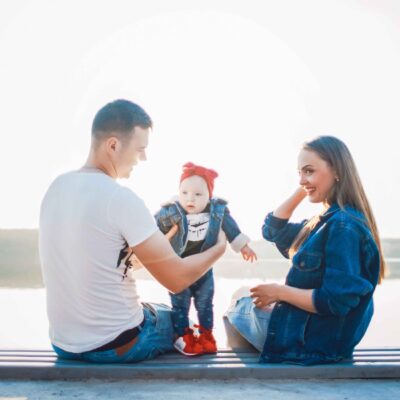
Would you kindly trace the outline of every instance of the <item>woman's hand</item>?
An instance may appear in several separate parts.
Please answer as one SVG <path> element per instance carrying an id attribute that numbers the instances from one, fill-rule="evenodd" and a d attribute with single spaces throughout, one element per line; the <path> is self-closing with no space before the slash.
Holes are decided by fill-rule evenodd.
<path id="1" fill-rule="evenodd" d="M 253 302 L 257 308 L 263 308 L 268 306 L 280 300 L 280 294 L 282 286 L 273 282 L 272 284 L 262 284 L 254 287 L 250 289 L 251 294 L 250 297 L 254 298 Z"/>
<path id="2" fill-rule="evenodd" d="M 307 193 L 304 187 L 303 186 L 299 186 L 296 190 L 294 194 L 294 198 L 295 197 L 301 202 L 306 196 L 307 198 Z"/>
<path id="3" fill-rule="evenodd" d="M 302 289 L 280 284 L 273 283 L 271 284 L 262 284 L 250 289 L 251 296 L 256 307 L 263 308 L 278 301 L 286 302 L 303 310 L 313 313 L 317 312 L 313 303 L 312 297 L 313 289 Z"/>
<path id="4" fill-rule="evenodd" d="M 273 211 L 273 215 L 278 218 L 285 219 L 290 219 L 290 218 L 294 211 L 307 195 L 307 194 L 302 186 L 299 186 L 293 194 L 277 208 Z"/>
<path id="5" fill-rule="evenodd" d="M 247 245 L 246 245 L 241 249 L 241 253 L 244 260 L 252 262 L 255 260 L 257 260 L 257 256 L 255 252 Z"/>

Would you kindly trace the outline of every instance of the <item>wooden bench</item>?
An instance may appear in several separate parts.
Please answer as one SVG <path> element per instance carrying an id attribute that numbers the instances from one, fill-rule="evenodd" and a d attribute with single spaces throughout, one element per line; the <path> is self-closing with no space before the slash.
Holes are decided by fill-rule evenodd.
<path id="1" fill-rule="evenodd" d="M 135 364 L 94 364 L 76 361 L 70 361 L 58 359 L 52 350 L 0 350 L 0 379 L 33 380 L 83 380 L 91 378 L 102 379 L 185 379 L 232 379 L 245 378 L 268 379 L 368 379 L 372 378 L 395 379 L 400 379 L 400 348 L 375 348 L 373 349 L 357 349 L 352 360 L 348 360 L 335 364 L 312 366 L 308 367 L 284 364 L 258 364 L 258 353 L 243 351 L 223 350 L 214 355 L 208 355 L 192 358 L 185 357 L 177 353 L 166 354 L 156 359 Z"/>

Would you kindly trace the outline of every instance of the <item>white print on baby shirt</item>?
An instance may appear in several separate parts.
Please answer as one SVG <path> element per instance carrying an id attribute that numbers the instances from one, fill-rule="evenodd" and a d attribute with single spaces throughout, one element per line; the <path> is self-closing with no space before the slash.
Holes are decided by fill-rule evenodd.
<path id="1" fill-rule="evenodd" d="M 209 224 L 210 217 L 210 213 L 200 213 L 198 214 L 187 214 L 188 228 L 188 241 L 201 241 L 205 239 Z"/>

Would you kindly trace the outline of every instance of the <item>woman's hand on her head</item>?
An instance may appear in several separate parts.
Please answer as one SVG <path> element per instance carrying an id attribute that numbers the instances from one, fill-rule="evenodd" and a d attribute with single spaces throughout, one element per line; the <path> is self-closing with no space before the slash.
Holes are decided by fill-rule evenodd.
<path id="1" fill-rule="evenodd" d="M 299 186 L 296 190 L 294 195 L 301 201 L 307 196 L 307 192 L 305 190 L 303 186 Z"/>
<path id="2" fill-rule="evenodd" d="M 299 186 L 293 194 L 278 207 L 273 211 L 273 216 L 283 219 L 289 219 L 294 211 L 307 195 L 303 187 L 304 186 Z"/>
<path id="3" fill-rule="evenodd" d="M 290 201 L 294 207 L 293 209 L 297 207 L 307 196 L 307 193 L 303 186 L 299 185 L 294 192 L 290 197 Z"/>
<path id="4" fill-rule="evenodd" d="M 257 308 L 262 308 L 266 307 L 280 300 L 279 296 L 282 285 L 277 284 L 273 283 L 271 284 L 262 284 L 254 287 L 250 289 L 251 295 L 249 296 L 253 298 L 253 302 Z"/>

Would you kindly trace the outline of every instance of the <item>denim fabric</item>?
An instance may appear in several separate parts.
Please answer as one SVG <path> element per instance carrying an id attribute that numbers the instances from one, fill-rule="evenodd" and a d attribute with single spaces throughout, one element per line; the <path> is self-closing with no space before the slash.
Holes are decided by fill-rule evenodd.
<path id="1" fill-rule="evenodd" d="M 174 327 L 178 336 L 182 336 L 186 327 L 190 327 L 188 317 L 191 299 L 193 297 L 198 316 L 199 324 L 208 329 L 213 329 L 213 307 L 214 283 L 212 270 L 209 270 L 206 274 L 187 289 L 180 293 L 176 294 L 170 294 L 173 311 L 173 317 Z M 220 228 L 224 231 L 229 242 L 232 242 L 241 232 L 237 224 L 230 214 L 226 201 L 213 197 L 210 201 L 210 220 L 209 225 L 205 239 L 200 251 L 202 252 L 216 244 Z M 155 216 L 159 228 L 163 233 L 167 233 L 175 223 L 179 229 L 177 233 L 171 240 L 171 244 L 176 253 L 181 256 L 185 250 L 188 233 L 188 225 L 185 211 L 177 201 L 163 207 Z"/>
<path id="2" fill-rule="evenodd" d="M 318 223 L 292 259 L 292 265 L 286 278 L 286 285 L 303 289 L 313 289 L 313 303 L 318 313 L 310 313 L 284 302 L 277 303 L 272 314 L 267 336 L 261 358 L 265 362 L 292 362 L 306 364 L 333 362 L 350 357 L 355 347 L 364 336 L 373 314 L 373 301 L 372 296 L 378 280 L 380 267 L 380 256 L 375 242 L 362 214 L 347 205 L 342 209 L 335 203 L 321 216 Z M 270 213 L 266 218 L 262 231 L 265 239 L 274 242 L 284 256 L 288 258 L 288 249 L 305 223 L 293 224 L 283 219 L 276 218 Z"/>
<path id="3" fill-rule="evenodd" d="M 182 336 L 186 328 L 190 326 L 188 315 L 192 296 L 194 299 L 195 308 L 197 311 L 198 321 L 201 326 L 208 330 L 213 329 L 213 307 L 214 281 L 212 271 L 208 271 L 204 276 L 182 292 L 175 294 L 170 293 L 172 308 L 172 319 L 175 332 L 178 336 Z"/>
<path id="4" fill-rule="evenodd" d="M 213 197 L 210 201 L 210 220 L 208 229 L 205 240 L 201 249 L 203 251 L 215 245 L 221 228 L 227 236 L 227 240 L 231 243 L 241 232 L 237 224 L 230 214 L 226 201 Z M 177 224 L 179 229 L 177 233 L 171 240 L 171 244 L 177 254 L 181 256 L 185 249 L 188 235 L 188 225 L 185 211 L 177 201 L 163 207 L 157 212 L 155 216 L 159 229 L 165 234 L 171 229 L 173 225 Z"/>
<path id="5" fill-rule="evenodd" d="M 136 343 L 128 350 L 123 354 L 118 355 L 115 349 L 97 352 L 90 351 L 81 353 L 73 353 L 65 351 L 53 344 L 53 348 L 59 357 L 65 359 L 85 361 L 97 363 L 132 363 L 154 358 L 159 355 L 174 350 L 173 345 L 173 330 L 170 307 L 162 304 L 145 303 L 144 306 L 145 323 L 136 339 Z"/>
<path id="6" fill-rule="evenodd" d="M 267 334 L 269 324 L 273 307 L 265 309 L 256 308 L 251 297 L 244 297 L 237 300 L 234 306 L 225 313 L 228 320 L 240 334 L 245 339 L 258 350 L 261 352 L 263 349 Z"/>

